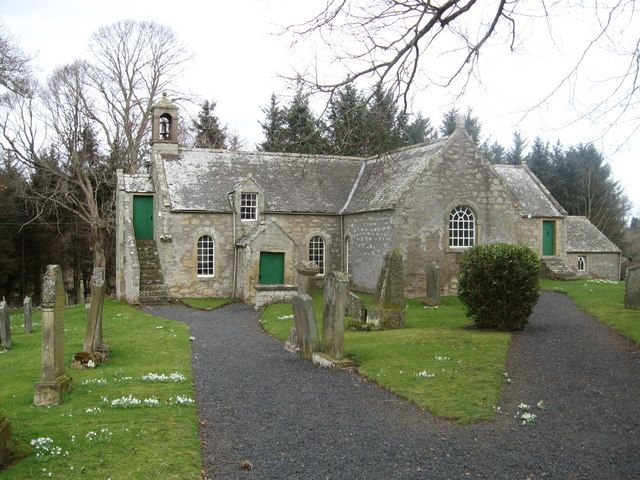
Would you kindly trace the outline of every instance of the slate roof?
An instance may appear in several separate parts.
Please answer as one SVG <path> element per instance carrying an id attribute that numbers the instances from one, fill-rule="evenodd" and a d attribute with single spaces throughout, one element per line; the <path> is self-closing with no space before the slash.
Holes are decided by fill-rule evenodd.
<path id="1" fill-rule="evenodd" d="M 536 217 L 561 217 L 568 214 L 552 196 L 532 172 L 525 165 L 493 165 L 494 171 L 501 177 L 503 181 L 511 190 L 521 204 L 521 214 Z"/>
<path id="2" fill-rule="evenodd" d="M 172 210 L 191 211 L 232 212 L 226 194 L 250 175 L 265 192 L 265 211 L 270 212 L 284 212 L 337 214 L 344 205 L 360 171 L 362 159 L 348 157 L 256 152 L 235 152 L 224 150 L 198 149 L 181 149 L 178 156 L 162 155 Z"/>
<path id="3" fill-rule="evenodd" d="M 613 244 L 605 235 L 584 216 L 569 216 L 564 219 L 567 236 L 567 252 L 602 253 L 619 253 L 620 249 Z"/>
<path id="4" fill-rule="evenodd" d="M 447 141 L 448 136 L 431 143 L 409 147 L 366 159 L 364 166 L 355 184 L 348 203 L 344 209 L 344 213 L 351 213 L 392 208 L 420 173 L 425 169 Z"/>

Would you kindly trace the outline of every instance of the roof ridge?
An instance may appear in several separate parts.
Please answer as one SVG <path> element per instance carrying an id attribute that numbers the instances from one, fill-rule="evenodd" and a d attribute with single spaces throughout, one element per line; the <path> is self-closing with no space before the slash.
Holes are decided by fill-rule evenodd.
<path id="1" fill-rule="evenodd" d="M 270 157 L 288 158 L 332 159 L 350 161 L 361 161 L 367 157 L 348 156 L 329 154 L 314 154 L 290 152 L 267 152 L 255 150 L 232 150 L 224 149 L 202 148 L 189 148 L 181 147 L 180 151 L 197 152 L 226 153 L 230 155 L 246 155 Z"/>

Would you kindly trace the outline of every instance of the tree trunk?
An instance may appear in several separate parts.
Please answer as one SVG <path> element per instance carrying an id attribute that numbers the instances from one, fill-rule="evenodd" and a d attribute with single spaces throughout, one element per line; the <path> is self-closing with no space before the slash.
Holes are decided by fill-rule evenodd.
<path id="1" fill-rule="evenodd" d="M 105 245 L 104 232 L 100 227 L 92 226 L 91 233 L 91 240 L 93 249 L 94 257 L 94 269 L 98 267 L 106 268 Z"/>

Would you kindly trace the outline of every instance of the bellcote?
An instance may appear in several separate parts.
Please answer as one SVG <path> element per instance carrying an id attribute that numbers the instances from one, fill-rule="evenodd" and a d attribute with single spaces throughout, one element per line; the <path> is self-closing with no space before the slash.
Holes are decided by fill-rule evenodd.
<path id="1" fill-rule="evenodd" d="M 178 153 L 178 107 L 168 98 L 166 93 L 163 93 L 162 98 L 152 106 L 152 134 L 151 143 L 153 151 L 159 153 Z"/>

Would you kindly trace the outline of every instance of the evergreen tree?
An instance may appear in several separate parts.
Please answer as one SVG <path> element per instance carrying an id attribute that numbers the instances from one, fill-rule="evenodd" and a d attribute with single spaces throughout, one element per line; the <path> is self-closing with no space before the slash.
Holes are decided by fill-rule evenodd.
<path id="1" fill-rule="evenodd" d="M 392 150 L 401 146 L 401 136 L 396 124 L 398 107 L 396 103 L 391 95 L 383 90 L 381 86 L 377 85 L 371 98 L 367 114 L 368 150 L 368 155 L 378 155 Z"/>
<path id="2" fill-rule="evenodd" d="M 482 153 L 489 162 L 493 164 L 500 164 L 504 163 L 505 159 L 505 148 L 497 142 L 492 143 L 494 144 L 489 145 L 489 140 L 486 140 L 479 148 Z"/>
<path id="3" fill-rule="evenodd" d="M 349 84 L 343 89 L 339 90 L 331 100 L 329 106 L 327 125 L 329 146 L 331 152 L 338 155 L 363 156 L 367 154 L 367 108 L 363 96 L 357 91 L 355 87 Z"/>
<path id="4" fill-rule="evenodd" d="M 196 120 L 193 120 L 193 129 L 195 133 L 195 148 L 208 148 L 221 149 L 226 148 L 226 127 L 221 127 L 218 118 L 214 113 L 216 102 L 205 100 L 202 104 Z"/>
<path id="5" fill-rule="evenodd" d="M 310 154 L 316 154 L 327 153 L 328 147 L 321 134 L 322 128 L 319 120 L 316 119 L 310 109 L 308 95 L 303 92 L 300 84 L 291 103 L 285 112 L 284 119 L 284 152 L 290 152 Z"/>
<path id="6" fill-rule="evenodd" d="M 278 97 L 273 93 L 270 98 L 270 102 L 268 106 L 261 109 L 265 116 L 265 121 L 260 123 L 265 139 L 259 146 L 259 150 L 267 152 L 280 152 L 285 150 L 285 110 L 280 107 Z"/>
<path id="7" fill-rule="evenodd" d="M 637 230 L 640 229 L 640 218 L 638 217 L 632 217 L 630 224 L 630 228 L 633 230 Z"/>
<path id="8" fill-rule="evenodd" d="M 522 164 L 525 158 L 524 151 L 526 149 L 527 143 L 520 133 L 514 130 L 513 137 L 513 145 L 507 153 L 505 158 L 508 164 L 515 165 Z"/>
<path id="9" fill-rule="evenodd" d="M 481 124 L 478 118 L 473 116 L 472 108 L 468 108 L 467 112 L 464 118 L 465 129 L 476 145 L 480 145 Z M 445 112 L 440 129 L 442 135 L 447 136 L 451 135 L 456 129 L 456 119 L 459 113 L 457 109 L 451 108 L 449 111 Z"/>
<path id="10" fill-rule="evenodd" d="M 530 169 L 547 188 L 547 189 L 551 190 L 552 186 L 555 181 L 554 167 L 551 160 L 551 152 L 548 143 L 545 143 L 539 136 L 534 139 L 531 151 L 526 158 L 526 162 Z"/>
<path id="11" fill-rule="evenodd" d="M 423 117 L 421 113 L 418 113 L 411 123 L 407 123 L 408 115 L 404 114 L 399 114 L 397 122 L 397 127 L 400 133 L 401 143 L 403 145 L 413 145 L 437 139 L 437 131 L 431 126 L 430 119 Z"/>

